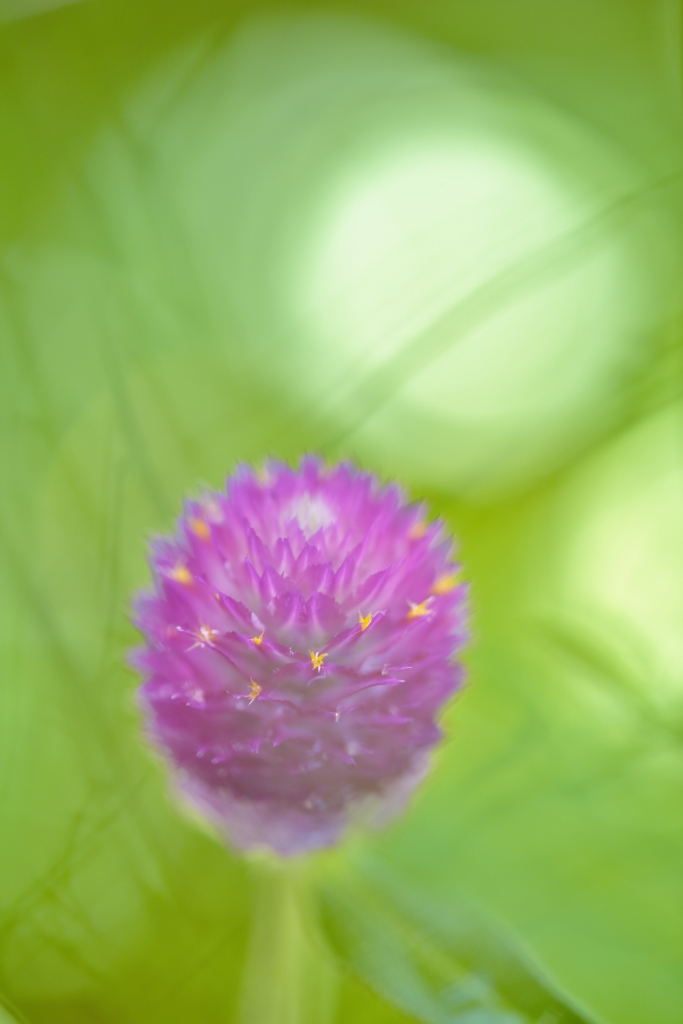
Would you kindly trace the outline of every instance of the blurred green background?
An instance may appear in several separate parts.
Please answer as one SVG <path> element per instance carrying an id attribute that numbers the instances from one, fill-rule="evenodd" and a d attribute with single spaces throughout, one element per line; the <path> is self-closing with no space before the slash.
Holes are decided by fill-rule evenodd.
<path id="1" fill-rule="evenodd" d="M 666 0 L 381 0 L 339 4 L 114 0 L 0 0 L 0 451 L 0 1021 L 46 1024 L 375 1024 L 424 1021 L 434 1024 L 681 1024 L 683 1017 L 683 417 L 680 283 L 683 240 L 683 122 L 679 4 Z M 184 495 L 222 482 L 238 460 L 295 459 L 304 451 L 351 458 L 428 500 L 458 536 L 473 599 L 468 688 L 445 714 L 446 737 L 431 774 L 406 815 L 380 834 L 354 836 L 340 851 L 286 873 L 235 858 L 170 801 L 163 771 L 141 741 L 126 653 L 136 638 L 128 619 L 130 596 L 146 581 L 145 546 L 152 533 L 171 529 Z"/>

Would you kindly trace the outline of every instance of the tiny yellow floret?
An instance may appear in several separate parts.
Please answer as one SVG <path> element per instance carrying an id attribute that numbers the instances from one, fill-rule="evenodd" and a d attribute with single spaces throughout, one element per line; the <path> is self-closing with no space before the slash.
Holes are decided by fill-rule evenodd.
<path id="1" fill-rule="evenodd" d="M 250 704 L 260 695 L 262 688 L 252 679 L 250 679 L 251 685 L 251 689 L 249 695 L 249 702 Z"/>
<path id="2" fill-rule="evenodd" d="M 197 634 L 199 642 L 213 644 L 219 633 L 207 625 L 202 625 Z"/>
<path id="3" fill-rule="evenodd" d="M 427 527 L 423 521 L 417 521 L 412 527 L 409 532 L 408 537 L 412 540 L 419 539 L 425 535 Z"/>
<path id="4" fill-rule="evenodd" d="M 192 575 L 185 565 L 177 565 L 169 574 L 172 579 L 186 586 L 191 586 L 193 578 Z"/>
<path id="5" fill-rule="evenodd" d="M 409 601 L 410 609 L 408 613 L 408 619 L 413 619 L 426 616 L 431 613 L 431 609 L 429 606 L 430 602 L 430 598 L 427 598 L 426 600 L 418 604 Z"/>
<path id="6" fill-rule="evenodd" d="M 321 654 L 317 652 L 309 651 L 313 668 L 319 672 L 323 666 L 323 660 L 329 655 L 325 654 Z"/>
<path id="7" fill-rule="evenodd" d="M 459 584 L 459 577 L 458 573 L 452 573 L 439 576 L 432 586 L 431 591 L 433 595 L 443 595 L 453 590 Z"/>
<path id="8" fill-rule="evenodd" d="M 197 632 L 193 634 L 196 639 L 194 644 L 188 650 L 192 651 L 199 647 L 203 647 L 207 644 L 212 645 L 220 634 L 208 625 L 202 625 Z"/>
<path id="9" fill-rule="evenodd" d="M 191 528 L 193 532 L 197 536 L 202 540 L 206 541 L 206 540 L 210 539 L 211 533 L 209 525 L 204 520 L 197 518 L 193 518 L 190 523 Z"/>
<path id="10" fill-rule="evenodd" d="M 264 630 L 260 635 L 251 637 L 250 639 L 254 644 L 259 645 L 263 642 Z"/>
<path id="11" fill-rule="evenodd" d="M 361 631 L 365 631 L 371 623 L 372 619 L 372 614 L 368 614 L 367 616 L 363 616 L 359 610 L 359 622 L 361 627 Z"/>

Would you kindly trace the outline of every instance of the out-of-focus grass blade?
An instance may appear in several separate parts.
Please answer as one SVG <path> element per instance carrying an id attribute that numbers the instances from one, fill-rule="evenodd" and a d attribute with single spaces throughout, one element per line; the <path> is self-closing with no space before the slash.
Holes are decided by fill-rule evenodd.
<path id="1" fill-rule="evenodd" d="M 483 514 L 452 508 L 464 540 L 464 560 L 471 574 L 474 611 L 473 684 L 446 716 L 449 738 L 437 756 L 434 774 L 406 817 L 375 843 L 379 855 L 429 903 L 459 892 L 482 903 L 513 928 L 562 987 L 603 1018 L 637 1024 L 648 1017 L 662 1024 L 676 1024 L 683 995 L 680 921 L 683 775 L 681 715 L 681 602 L 683 481 L 679 403 L 657 413 L 595 451 L 594 456 L 532 494 Z"/>
<path id="2" fill-rule="evenodd" d="M 10 1014 L 9 1010 L 7 1008 L 0 1004 L 0 1024 L 25 1024 L 25 1019 L 21 1016 L 18 1017 Z M 0 998 L 2 998 L 1 994 Z"/>
<path id="3" fill-rule="evenodd" d="M 392 878 L 385 865 L 378 864 L 373 871 L 356 864 L 359 873 L 354 878 L 332 877 L 321 884 L 322 917 L 334 949 L 376 990 L 419 1019 L 434 1024 L 519 1024 L 541 1020 L 558 1024 L 585 1024 L 596 1019 L 580 1013 L 545 980 L 540 969 L 523 957 L 493 924 L 461 900 L 443 900 L 441 905 L 414 894 L 407 880 Z"/>
<path id="4" fill-rule="evenodd" d="M 0 0 L 0 22 L 14 21 L 33 16 L 76 2 L 83 2 L 83 0 Z"/>
<path id="5" fill-rule="evenodd" d="M 242 25 L 225 44 L 201 38 L 159 69 L 129 103 L 119 125 L 101 134 L 63 211 L 60 231 L 70 245 L 96 249 L 125 284 L 138 321 L 155 347 L 182 345 L 188 335 L 205 339 L 253 381 L 259 376 L 277 397 L 287 426 L 332 455 L 355 454 L 410 483 L 488 500 L 554 469 L 625 414 L 632 398 L 634 376 L 652 362 L 677 306 L 678 247 L 673 229 L 675 174 L 660 188 L 646 169 L 585 125 L 493 68 L 362 19 L 320 13 L 255 19 Z"/>

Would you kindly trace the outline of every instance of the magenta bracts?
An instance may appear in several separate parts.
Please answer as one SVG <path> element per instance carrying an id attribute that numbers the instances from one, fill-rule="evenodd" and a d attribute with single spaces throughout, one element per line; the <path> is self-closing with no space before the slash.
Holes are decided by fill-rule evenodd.
<path id="1" fill-rule="evenodd" d="M 462 669 L 453 659 L 466 637 L 465 589 L 451 556 L 452 543 L 438 521 L 426 522 L 424 506 L 408 504 L 397 485 L 381 486 L 375 477 L 346 463 L 331 466 L 307 456 L 297 470 L 273 461 L 260 472 L 241 466 L 224 490 L 187 503 L 175 537 L 154 542 L 151 559 L 155 588 L 136 599 L 136 622 L 147 644 L 133 653 L 133 663 L 146 676 L 140 692 L 149 734 L 172 764 L 179 789 L 219 828 L 229 842 L 241 848 L 266 847 L 286 856 L 335 843 L 351 820 L 382 821 L 400 808 L 426 771 L 428 752 L 441 736 L 434 716 L 461 684 Z"/>

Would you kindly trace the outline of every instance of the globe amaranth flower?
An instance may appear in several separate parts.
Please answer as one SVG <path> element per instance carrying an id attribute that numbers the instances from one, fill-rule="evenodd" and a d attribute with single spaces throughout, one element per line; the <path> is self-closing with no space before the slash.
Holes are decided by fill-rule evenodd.
<path id="1" fill-rule="evenodd" d="M 463 672 L 452 656 L 465 639 L 465 591 L 451 556 L 452 544 L 438 521 L 427 522 L 423 506 L 407 503 L 397 485 L 381 486 L 374 476 L 345 463 L 330 467 L 308 456 L 297 469 L 271 462 L 260 473 L 242 466 L 227 483 L 226 490 L 187 503 L 175 536 L 154 543 L 151 561 L 156 588 L 136 600 L 136 623 L 147 642 L 132 658 L 146 678 L 140 690 L 149 733 L 170 760 L 180 789 L 237 847 L 268 847 L 284 856 L 335 843 L 354 816 L 383 820 L 400 807 L 426 770 L 428 752 L 441 735 L 434 715 L 460 684 Z"/>

